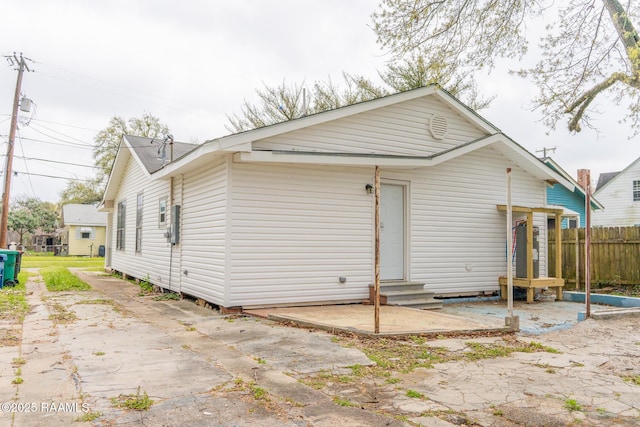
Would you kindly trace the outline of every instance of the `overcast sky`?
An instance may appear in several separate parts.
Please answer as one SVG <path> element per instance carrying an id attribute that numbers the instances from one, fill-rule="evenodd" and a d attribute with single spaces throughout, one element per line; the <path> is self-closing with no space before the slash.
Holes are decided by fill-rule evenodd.
<path id="1" fill-rule="evenodd" d="M 0 54 L 7 55 L 22 51 L 34 72 L 25 73 L 21 92 L 36 105 L 29 114 L 23 112 L 16 141 L 11 196 L 35 197 L 56 203 L 68 177 L 84 179 L 93 175 L 93 161 L 91 148 L 95 134 L 107 126 L 111 116 L 138 117 L 148 111 L 169 126 L 176 141 L 199 142 L 226 135 L 227 114 L 239 112 L 243 100 L 255 101 L 255 89 L 287 82 L 312 84 L 330 78 L 339 83 L 343 71 L 376 79 L 389 57 L 376 44 L 370 16 L 377 6 L 378 0 L 284 0 L 182 1 L 157 0 L 47 1 L 23 0 L 3 3 L 3 23 L 0 27 Z M 595 122 L 600 132 L 587 129 L 574 136 L 562 129 L 550 133 L 539 123 L 540 115 L 526 109 L 536 90 L 529 82 L 507 74 L 507 67 L 518 68 L 518 64 L 505 64 L 487 76 L 480 76 L 480 92 L 485 96 L 497 95 L 490 108 L 479 113 L 531 152 L 556 147 L 550 154 L 574 179 L 578 168 L 590 169 L 594 185 L 599 173 L 621 170 L 640 156 L 640 138 L 628 139 L 631 129 L 617 122 L 621 112 L 601 101 Z M 0 150 L 4 164 L 17 72 L 4 60 L 0 64 Z"/>

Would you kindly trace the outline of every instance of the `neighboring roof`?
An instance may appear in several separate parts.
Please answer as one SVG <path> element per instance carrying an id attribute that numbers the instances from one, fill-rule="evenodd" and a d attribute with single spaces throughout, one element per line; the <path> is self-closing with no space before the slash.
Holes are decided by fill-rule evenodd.
<path id="1" fill-rule="evenodd" d="M 601 173 L 599 176 L 596 188 L 596 192 L 619 174 L 621 173 L 619 172 L 608 172 L 606 173 Z"/>
<path id="2" fill-rule="evenodd" d="M 620 172 L 614 172 L 602 174 L 599 177 L 598 184 L 596 189 L 596 193 L 600 191 L 610 183 L 615 180 L 624 175 L 627 171 L 631 169 L 640 161 L 640 156 Z M 601 184 L 600 180 L 603 180 L 602 186 Z M 608 175 L 604 177 L 603 175 Z"/>
<path id="3" fill-rule="evenodd" d="M 586 199 L 586 193 L 584 189 L 580 184 L 576 181 L 557 163 L 550 157 L 546 157 L 541 160 L 553 170 L 562 175 L 566 179 L 570 181 L 575 187 L 573 192 L 579 194 L 582 198 Z M 591 204 L 593 209 L 604 209 L 604 206 L 596 199 L 591 195 Z"/>
<path id="4" fill-rule="evenodd" d="M 65 225 L 99 226 L 106 226 L 107 222 L 107 213 L 99 212 L 96 205 L 80 204 L 67 204 L 62 207 L 62 224 Z"/>

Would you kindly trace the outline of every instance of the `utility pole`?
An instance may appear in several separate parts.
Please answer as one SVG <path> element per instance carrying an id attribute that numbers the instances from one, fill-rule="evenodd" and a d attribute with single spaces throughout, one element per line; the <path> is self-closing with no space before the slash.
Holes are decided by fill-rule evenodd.
<path id="1" fill-rule="evenodd" d="M 546 158 L 547 156 L 547 152 L 554 152 L 555 154 L 556 148 L 557 147 L 552 147 L 550 148 L 544 148 L 541 150 L 536 150 L 537 153 L 542 152 L 543 154 L 543 158 Z"/>
<path id="2" fill-rule="evenodd" d="M 16 67 L 18 74 L 15 92 L 7 151 L 5 174 L 4 189 L 2 199 L 2 208 L 0 222 L 0 247 L 5 248 L 7 244 L 8 217 L 12 168 L 14 145 L 16 130 L 17 126 L 18 110 L 20 99 L 21 87 L 24 70 L 31 71 L 26 63 L 24 58 L 20 52 L 19 58 L 15 52 L 13 55 L 5 56 L 10 65 Z"/>

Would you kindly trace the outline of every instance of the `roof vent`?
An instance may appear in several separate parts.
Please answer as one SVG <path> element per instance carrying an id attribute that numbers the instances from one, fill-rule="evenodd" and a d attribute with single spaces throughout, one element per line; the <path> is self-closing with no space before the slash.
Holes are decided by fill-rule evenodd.
<path id="1" fill-rule="evenodd" d="M 434 114 L 429 120 L 428 124 L 429 130 L 434 139 L 440 140 L 445 138 L 448 132 L 448 123 L 446 118 L 440 115 Z"/>

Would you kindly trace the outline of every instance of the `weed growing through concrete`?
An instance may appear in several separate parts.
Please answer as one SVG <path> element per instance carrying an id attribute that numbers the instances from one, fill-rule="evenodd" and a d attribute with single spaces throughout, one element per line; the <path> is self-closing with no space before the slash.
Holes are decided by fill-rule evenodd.
<path id="1" fill-rule="evenodd" d="M 100 298 L 98 299 L 82 300 L 75 303 L 76 304 L 87 304 L 106 305 L 113 305 L 115 304 L 113 300 L 107 299 L 102 299 Z"/>
<path id="2" fill-rule="evenodd" d="M 168 292 L 160 294 L 152 298 L 154 299 L 152 300 L 159 301 L 180 300 L 181 298 L 179 294 L 171 292 Z"/>
<path id="3" fill-rule="evenodd" d="M 91 411 L 87 412 L 81 416 L 78 417 L 73 421 L 78 422 L 90 422 L 95 420 L 99 418 L 103 415 L 103 413 L 98 411 Z"/>
<path id="4" fill-rule="evenodd" d="M 26 359 L 22 358 L 13 358 L 12 360 L 12 364 L 14 367 L 26 364 Z"/>
<path id="5" fill-rule="evenodd" d="M 73 311 L 69 311 L 61 304 L 57 303 L 52 306 L 54 313 L 49 315 L 49 319 L 53 321 L 54 323 L 59 324 L 71 323 L 78 319 L 76 315 Z"/>
<path id="6" fill-rule="evenodd" d="M 575 411 L 582 411 L 582 406 L 578 403 L 576 399 L 566 399 L 565 402 L 565 408 L 572 412 Z"/>
<path id="7" fill-rule="evenodd" d="M 426 398 L 425 395 L 417 391 L 413 390 L 407 390 L 406 394 L 407 396 L 407 397 L 419 399 L 424 399 Z"/>
<path id="8" fill-rule="evenodd" d="M 22 378 L 18 376 L 12 380 L 12 384 L 19 385 L 17 384 L 22 384 L 24 382 L 23 378 Z"/>
<path id="9" fill-rule="evenodd" d="M 105 352 L 101 351 L 97 351 L 93 353 L 94 355 L 98 356 L 102 356 L 106 354 Z"/>
<path id="10" fill-rule="evenodd" d="M 354 406 L 352 402 L 347 399 L 339 397 L 340 396 L 336 396 L 333 398 L 333 402 L 340 406 L 346 407 L 350 407 Z"/>
<path id="11" fill-rule="evenodd" d="M 137 391 L 135 395 L 120 395 L 117 397 L 111 399 L 111 403 L 113 407 L 121 408 L 130 409 L 138 411 L 146 411 L 153 405 L 154 401 L 150 398 L 145 390 L 141 395 L 140 386 L 138 386 Z"/>
<path id="12" fill-rule="evenodd" d="M 640 387 L 640 373 L 639 375 L 631 376 L 625 376 L 623 377 L 624 381 L 630 382 L 636 385 L 639 385 Z"/>

